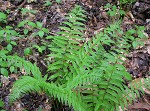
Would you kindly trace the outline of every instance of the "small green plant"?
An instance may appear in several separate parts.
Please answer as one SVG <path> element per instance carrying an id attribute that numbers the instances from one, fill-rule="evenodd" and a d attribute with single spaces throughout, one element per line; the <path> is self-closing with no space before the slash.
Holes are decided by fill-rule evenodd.
<path id="1" fill-rule="evenodd" d="M 4 28 L 1 30 L 0 31 L 0 39 L 1 37 L 0 42 L 5 40 L 8 44 L 6 48 L 7 50 L 11 52 L 12 51 L 12 47 L 15 45 L 17 45 L 15 41 L 14 42 L 15 38 L 17 38 L 19 36 L 17 32 L 14 30 L 13 30 L 11 26 L 6 26 L 6 28 Z"/>
<path id="2" fill-rule="evenodd" d="M 13 39 L 15 39 L 15 37 L 19 35 L 18 34 L 14 29 L 13 31 L 13 27 L 9 26 L 5 26 L 7 27 L 1 29 L 0 32 L 1 41 L 2 40 L 7 40 L 5 41 L 9 42 Z"/>
<path id="3" fill-rule="evenodd" d="M 61 3 L 61 0 L 54 0 L 58 3 Z"/>
<path id="4" fill-rule="evenodd" d="M 45 0 L 44 6 L 51 6 L 53 3 L 52 4 L 51 0 Z M 54 0 L 58 3 L 61 3 L 61 0 Z"/>
<path id="5" fill-rule="evenodd" d="M 19 34 L 13 29 L 14 28 L 10 26 L 2 27 L 0 25 L 0 44 L 2 41 L 6 41 L 8 44 L 6 48 L 10 53 L 12 51 L 12 47 L 15 45 L 17 45 L 15 41 L 13 40 L 19 36 Z M 6 21 L 7 15 L 1 12 L 0 11 L 1 16 L 0 19 L 0 23 L 6 23 Z"/>
<path id="6" fill-rule="evenodd" d="M 25 15 L 29 13 L 34 14 L 38 13 L 37 12 L 37 10 L 33 10 L 26 8 L 22 8 L 21 11 L 22 15 Z"/>
<path id="7" fill-rule="evenodd" d="M 0 22 L 2 22 L 6 23 L 6 21 L 7 15 L 2 12 L 0 12 L 0 16 L 1 14 L 0 18 Z"/>
<path id="8" fill-rule="evenodd" d="M 18 24 L 18 28 L 23 27 L 25 27 L 23 31 L 24 35 L 27 35 L 25 36 L 29 37 L 29 39 L 33 37 L 40 37 L 41 39 L 49 33 L 49 30 L 46 28 L 44 28 L 42 23 L 37 21 L 36 22 L 35 24 L 34 22 L 27 20 L 25 20 L 23 21 Z M 32 48 L 36 48 L 38 51 L 38 52 L 42 53 L 46 48 L 46 45 L 45 47 L 44 42 L 40 42 L 44 45 L 41 46 L 33 44 L 35 45 L 31 46 L 31 48 L 27 48 L 24 50 L 24 54 L 27 55 L 31 54 L 31 50 Z M 31 32 L 34 30 L 37 30 L 35 32 Z"/>
<path id="9" fill-rule="evenodd" d="M 131 4 L 137 1 L 135 0 L 119 0 L 121 5 L 121 6 L 127 4 Z"/>
<path id="10" fill-rule="evenodd" d="M 3 108 L 4 107 L 4 103 L 0 98 L 0 108 Z"/>
<path id="11" fill-rule="evenodd" d="M 31 49 L 30 48 L 26 48 L 25 50 L 24 48 L 24 55 L 30 55 L 31 53 Z"/>
<path id="12" fill-rule="evenodd" d="M 34 29 L 38 29 L 38 31 L 31 33 L 32 38 L 33 37 L 38 36 L 42 38 L 44 35 L 44 34 L 48 34 L 49 32 L 50 31 L 42 26 L 42 25 L 43 24 L 37 21 L 36 23 L 35 23 L 31 21 L 27 20 L 25 20 L 21 22 L 18 24 L 19 29 L 21 27 L 25 27 L 24 31 L 23 31 L 26 36 L 30 30 L 30 32 Z"/>
<path id="13" fill-rule="evenodd" d="M 120 20 L 123 15 L 125 15 L 125 11 L 121 9 L 119 9 L 116 5 L 112 5 L 109 3 L 103 8 L 108 9 L 107 13 L 108 13 L 109 16 L 110 14 L 110 18 L 113 19 L 113 22 L 118 21 Z"/>
<path id="14" fill-rule="evenodd" d="M 51 6 L 52 4 L 53 3 L 48 0 L 46 0 L 44 4 L 44 6 Z"/>
<path id="15" fill-rule="evenodd" d="M 46 46 L 42 45 L 44 46 L 33 45 L 33 48 L 37 49 L 39 53 L 40 51 L 41 55 L 45 49 L 46 51 Z"/>
<path id="16" fill-rule="evenodd" d="M 0 58 L 1 65 L 0 63 L 0 71 L 2 75 L 8 77 L 9 75 L 9 73 L 11 73 L 15 72 L 16 68 L 14 64 L 8 63 L 7 59 L 6 59 L 1 56 L 6 56 L 8 53 L 9 52 L 5 50 L 1 50 L 0 53 L 1 57 Z"/>
<path id="17" fill-rule="evenodd" d="M 6 48 L 7 50 L 11 52 L 12 51 L 12 47 L 15 45 L 17 45 L 15 41 L 14 42 L 15 38 L 17 38 L 19 36 L 17 32 L 14 30 L 13 31 L 13 27 L 9 26 L 4 27 L 6 28 L 1 28 L 0 31 L 0 44 L 2 41 L 6 41 L 8 44 Z"/>

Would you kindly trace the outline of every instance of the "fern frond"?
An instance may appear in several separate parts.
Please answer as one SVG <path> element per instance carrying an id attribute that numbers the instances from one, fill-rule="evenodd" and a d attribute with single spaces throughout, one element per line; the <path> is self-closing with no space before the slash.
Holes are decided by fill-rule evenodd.
<path id="1" fill-rule="evenodd" d="M 77 65 L 72 65 L 77 57 L 79 55 L 77 54 L 81 47 L 80 48 L 80 44 L 84 39 L 81 37 L 84 35 L 82 31 L 83 30 L 84 30 L 82 21 L 86 21 L 84 19 L 85 15 L 82 13 L 84 12 L 81 8 L 80 6 L 76 6 L 68 15 L 70 16 L 66 17 L 69 20 L 62 23 L 63 25 L 65 25 L 60 27 L 61 31 L 59 33 L 58 31 L 58 36 L 48 36 L 47 39 L 52 39 L 53 43 L 53 45 L 48 48 L 53 52 L 47 56 L 54 57 L 55 62 L 49 65 L 48 70 L 55 73 L 54 75 L 59 75 L 59 73 L 61 69 L 61 74 L 60 76 L 68 75 L 71 69 L 74 73 L 72 73 L 77 75 L 78 71 L 74 71 L 72 70 L 77 69 L 80 67 Z M 70 78 L 72 75 L 73 74 L 70 74 Z M 54 77 L 50 78 L 51 79 Z"/>
<path id="2" fill-rule="evenodd" d="M 7 67 L 10 67 L 11 65 L 15 67 L 17 67 L 21 69 L 24 68 L 27 74 L 28 75 L 32 73 L 35 78 L 38 79 L 42 78 L 42 75 L 39 69 L 34 63 L 34 66 L 31 62 L 27 61 L 20 57 L 15 55 L 13 56 L 2 55 L 4 54 L 0 55 L 0 59 L 1 58 L 3 62 L 7 62 L 8 63 Z"/>
<path id="3" fill-rule="evenodd" d="M 42 91 L 40 85 L 42 81 L 43 80 L 39 80 L 29 76 L 23 76 L 22 78 L 16 81 L 13 85 L 12 91 L 9 97 L 11 102 L 14 101 L 22 96 L 27 93 L 32 92 L 36 92 L 34 91 L 39 92 L 41 92 Z"/>
<path id="4" fill-rule="evenodd" d="M 85 102 L 81 100 L 81 96 L 78 92 L 74 92 L 69 88 L 64 88 L 61 86 L 55 86 L 57 85 L 50 83 L 52 84 L 48 83 L 45 83 L 43 86 L 44 91 L 49 95 L 51 95 L 58 99 L 60 102 L 64 102 L 64 103 L 69 105 L 70 107 L 73 106 L 73 108 L 77 111 L 84 111 L 88 110 L 85 108 L 87 108 L 87 104 L 83 103 Z"/>
<path id="5" fill-rule="evenodd" d="M 67 104 L 71 107 L 72 105 L 74 109 L 80 111 L 86 111 L 86 106 L 87 106 L 82 100 L 81 102 L 81 98 L 80 94 L 77 93 L 72 91 L 72 90 L 68 88 L 64 88 L 61 86 L 56 86 L 56 85 L 52 83 L 48 83 L 46 82 L 42 79 L 36 79 L 32 77 L 28 76 L 23 76 L 21 79 L 17 80 L 13 86 L 12 92 L 11 93 L 9 97 L 11 102 L 16 100 L 21 97 L 25 94 L 29 93 L 30 92 L 35 92 L 42 93 L 40 92 L 45 91 L 47 95 L 50 95 L 48 96 L 56 98 L 61 102 Z"/>
<path id="6" fill-rule="evenodd" d="M 114 66 L 110 64 L 109 63 L 108 70 L 106 67 L 102 68 L 100 68 L 92 72 L 88 73 L 84 73 L 83 75 L 79 75 L 75 77 L 67 83 L 67 87 L 71 88 L 83 94 L 82 97 L 83 101 L 88 102 L 86 103 L 90 106 L 92 106 L 87 108 L 93 109 L 91 108 L 93 107 L 94 110 L 97 111 L 104 109 L 109 111 L 111 109 L 115 109 L 119 106 L 122 106 L 123 103 L 128 103 L 127 101 L 128 99 L 133 100 L 134 100 L 134 94 L 133 96 L 132 94 L 133 98 L 127 98 L 127 95 L 130 93 L 125 92 L 127 91 L 127 87 L 125 86 L 124 81 L 122 78 L 127 76 L 130 77 L 126 79 L 131 79 L 129 74 L 127 73 L 119 73 L 122 72 L 126 72 L 122 65 L 118 70 L 118 64 L 117 64 Z M 133 92 L 129 89 L 128 87 L 128 91 Z M 126 97 L 123 96 L 125 96 L 126 94 Z M 90 103 L 91 105 L 88 104 Z M 131 100 L 130 102 L 132 102 Z M 93 98 L 90 98 L 91 97 Z"/>

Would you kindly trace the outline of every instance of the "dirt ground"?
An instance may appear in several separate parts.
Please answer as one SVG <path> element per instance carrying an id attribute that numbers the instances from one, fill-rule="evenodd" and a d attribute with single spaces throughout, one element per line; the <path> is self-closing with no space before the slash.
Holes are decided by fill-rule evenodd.
<path id="1" fill-rule="evenodd" d="M 103 7 L 108 3 L 117 4 L 117 0 L 63 0 L 59 3 L 55 2 L 55 0 L 51 0 L 53 5 L 48 6 L 44 6 L 44 0 L 38 0 L 35 2 L 28 3 L 27 0 L 0 0 L 0 11 L 10 11 L 7 19 L 8 21 L 7 25 L 15 27 L 18 23 L 24 20 L 39 21 L 43 23 L 44 27 L 49 29 L 52 35 L 53 35 L 60 30 L 58 28 L 65 19 L 65 15 L 77 4 L 81 6 L 86 12 L 87 19 L 85 29 L 86 27 L 85 34 L 86 38 L 89 39 L 94 35 L 105 28 L 111 21 L 106 13 L 106 11 Z M 125 66 L 130 74 L 133 75 L 134 81 L 137 81 L 150 76 L 150 36 L 150 0 L 137 0 L 134 3 L 123 6 L 123 9 L 127 12 L 123 19 L 122 27 L 124 31 L 131 29 L 135 24 L 139 26 L 146 26 L 145 35 L 149 38 L 144 42 L 144 46 L 131 51 L 129 55 L 127 55 L 126 64 Z M 75 111 L 72 109 L 65 105 L 60 103 L 52 98 L 50 98 L 45 95 L 31 94 L 27 94 L 19 100 L 13 103 L 13 105 L 9 105 L 8 95 L 9 95 L 13 82 L 22 74 L 11 74 L 9 78 L 1 76 L 1 83 L 4 83 L 0 88 L 0 98 L 4 101 L 5 105 L 4 109 L 7 111 L 25 111 L 25 109 L 29 111 Z M 138 98 L 133 105 L 130 105 L 127 111 L 150 111 L 150 91 L 145 91 L 145 94 Z M 35 38 L 31 40 L 24 38 L 20 38 L 15 41 L 19 44 L 13 48 L 13 53 L 16 53 L 23 58 L 24 54 L 24 49 L 30 46 L 35 43 L 41 45 L 42 40 L 39 38 Z M 39 66 L 41 70 L 43 75 L 44 75 L 47 69 L 46 62 L 44 59 L 49 52 L 50 51 L 45 51 L 41 54 L 36 54 L 36 50 L 37 49 L 33 50 L 33 54 L 25 58 L 33 63 L 35 63 Z M 28 7 L 35 11 L 35 13 L 28 13 L 23 15 L 20 10 L 22 8 L 26 8 Z M 7 44 L 4 40 L 0 45 L 0 46 L 5 47 Z M 22 32 L 22 29 L 15 28 L 16 31 Z M 33 0 L 28 0 L 31 1 Z"/>

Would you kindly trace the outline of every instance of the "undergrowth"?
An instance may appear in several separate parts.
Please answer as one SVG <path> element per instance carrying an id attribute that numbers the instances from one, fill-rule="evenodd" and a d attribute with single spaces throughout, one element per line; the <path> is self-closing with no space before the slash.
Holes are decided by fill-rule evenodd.
<path id="1" fill-rule="evenodd" d="M 76 6 L 68 15 L 65 22 L 62 23 L 61 30 L 56 36 L 47 36 L 47 39 L 51 41 L 48 46 L 51 53 L 47 55 L 50 59 L 47 74 L 43 77 L 38 67 L 20 57 L 11 55 L 11 57 L 6 51 L 2 50 L 0 52 L 0 59 L 1 63 L 0 66 L 3 67 L 2 63 L 10 63 L 5 66 L 10 67 L 12 64 L 15 68 L 19 67 L 20 69 L 25 68 L 26 75 L 17 80 L 14 84 L 9 98 L 11 102 L 15 101 L 21 97 L 25 94 L 31 92 L 36 92 L 41 93 L 45 92 L 48 96 L 56 98 L 61 102 L 68 105 L 73 107 L 75 111 L 114 111 L 119 110 L 119 106 L 123 109 L 133 102 L 139 94 L 138 90 L 131 86 L 130 87 L 126 86 L 126 81 L 132 80 L 131 76 L 123 65 L 124 61 L 123 60 L 125 54 L 127 54 L 130 48 L 134 48 L 139 45 L 139 40 L 144 37 L 137 29 L 133 29 L 126 32 L 123 32 L 120 26 L 121 21 L 111 24 L 102 31 L 94 36 L 88 41 L 85 40 L 84 35 L 85 25 L 86 17 L 84 13 L 80 6 Z M 138 33 L 137 37 L 132 36 Z"/>

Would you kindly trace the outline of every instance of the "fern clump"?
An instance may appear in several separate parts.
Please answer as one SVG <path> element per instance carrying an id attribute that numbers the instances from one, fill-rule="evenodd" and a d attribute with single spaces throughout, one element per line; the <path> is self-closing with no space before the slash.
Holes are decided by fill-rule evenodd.
<path id="1" fill-rule="evenodd" d="M 85 16 L 83 11 L 80 6 L 76 6 L 69 14 L 66 21 L 62 23 L 61 31 L 57 33 L 57 36 L 49 36 L 46 38 L 52 40 L 52 42 L 49 46 L 50 54 L 48 55 L 51 59 L 48 69 L 48 73 L 52 74 L 48 79 L 48 75 L 42 78 L 40 73 L 33 72 L 34 68 L 30 69 L 34 76 L 24 76 L 20 79 L 16 81 L 12 90 L 12 94 L 10 96 L 10 100 L 15 100 L 21 96 L 22 94 L 35 91 L 39 93 L 43 91 L 49 96 L 53 96 L 62 102 L 71 106 L 77 111 L 98 111 L 102 110 L 107 111 L 114 111 L 118 109 L 120 105 L 123 109 L 136 98 L 135 93 L 138 94 L 138 91 L 132 87 L 128 88 L 125 84 L 125 80 L 132 80 L 130 75 L 122 64 L 123 63 L 122 56 L 128 51 L 131 46 L 128 42 L 129 38 L 123 32 L 119 26 L 121 24 L 118 22 L 115 24 L 109 26 L 101 32 L 93 37 L 90 41 L 84 42 L 84 35 L 83 30 L 85 30 L 83 22 L 85 21 Z M 106 51 L 105 46 L 111 47 Z M 129 42 L 133 43 L 135 39 L 134 38 Z M 51 82 L 46 82 L 47 79 Z M 133 32 L 129 35 L 132 36 Z"/>

